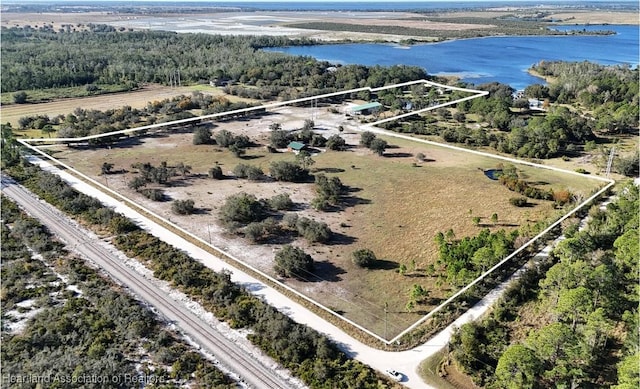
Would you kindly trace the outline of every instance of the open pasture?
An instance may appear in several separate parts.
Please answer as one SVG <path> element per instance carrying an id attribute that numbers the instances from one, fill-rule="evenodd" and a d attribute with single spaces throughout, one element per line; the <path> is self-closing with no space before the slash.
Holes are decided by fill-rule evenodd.
<path id="1" fill-rule="evenodd" d="M 348 120 L 342 112 L 342 107 L 303 107 L 283 106 L 258 117 L 214 122 L 212 133 L 223 130 L 249 136 L 256 145 L 240 157 L 217 145 L 193 145 L 193 134 L 188 131 L 177 133 L 159 133 L 126 140 L 107 148 L 70 148 L 60 145 L 53 147 L 54 156 L 222 249 L 250 265 L 276 277 L 273 267 L 274 253 L 285 242 L 304 248 L 316 261 L 316 270 L 306 275 L 304 280 L 281 279 L 288 285 L 387 340 L 400 333 L 457 289 L 438 276 L 443 270 L 437 263 L 438 249 L 433 237 L 452 228 L 457 238 L 477 235 L 482 228 L 513 230 L 545 220 L 559 213 L 550 201 L 530 200 L 532 206 L 520 208 L 510 205 L 509 198 L 521 196 L 483 174 L 483 170 L 495 168 L 504 162 L 493 158 L 422 143 L 379 135 L 390 144 L 382 157 L 358 145 L 362 128 L 357 120 Z M 350 189 L 340 207 L 328 212 L 317 211 L 309 205 L 315 196 L 314 182 L 292 183 L 269 180 L 250 181 L 233 177 L 233 168 L 240 163 L 255 165 L 268 174 L 270 163 L 279 160 L 295 161 L 295 154 L 283 151 L 272 154 L 266 150 L 271 124 L 279 122 L 285 130 L 297 131 L 310 116 L 314 118 L 315 132 L 326 137 L 339 133 L 349 145 L 346 151 L 315 150 L 311 173 L 338 177 Z M 257 245 L 227 231 L 219 221 L 218 210 L 228 196 L 245 191 L 259 198 L 268 198 L 280 193 L 288 193 L 296 205 L 295 213 L 327 224 L 335 235 L 328 244 L 310 244 L 301 238 L 284 238 Z M 154 202 L 131 190 L 127 184 L 134 176 L 132 164 L 148 162 L 155 166 L 164 161 L 171 167 L 181 163 L 191 167 L 189 174 L 174 179 L 174 184 L 162 189 L 171 200 L 193 199 L 198 212 L 190 217 L 172 214 L 170 201 Z M 517 164 L 521 177 L 543 189 L 566 190 L 585 197 L 600 184 L 585 177 Z M 362 269 L 352 263 L 351 252 L 363 248 L 373 249 L 380 261 L 374 269 Z M 406 308 L 412 287 L 417 284 L 429 292 L 429 297 L 409 312 Z M 218 163 L 227 177 L 224 181 L 207 178 L 207 171 Z M 112 163 L 117 174 L 100 175 L 103 162 Z M 426 157 L 422 162 L 416 158 L 420 152 Z M 398 271 L 404 265 L 406 272 Z"/>

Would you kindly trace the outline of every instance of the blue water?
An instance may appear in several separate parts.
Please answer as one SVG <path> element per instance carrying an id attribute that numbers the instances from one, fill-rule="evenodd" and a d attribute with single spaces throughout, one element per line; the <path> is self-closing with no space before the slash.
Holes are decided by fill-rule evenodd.
<path id="1" fill-rule="evenodd" d="M 273 51 L 280 51 L 295 55 L 309 56 L 336 64 L 353 64 L 390 66 L 399 64 L 419 66 L 425 69 L 431 75 L 457 75 L 464 81 L 478 85 L 484 83 L 496 81 L 507 84 L 516 89 L 522 89 L 531 84 L 544 82 L 540 79 L 529 75 L 527 71 L 532 65 L 542 60 L 587 61 L 608 65 L 628 64 L 632 67 L 638 66 L 639 58 L 639 27 L 626 25 L 609 25 L 593 26 L 570 26 L 561 28 L 574 29 L 614 30 L 617 34 L 602 36 L 537 36 L 515 37 L 493 37 L 455 40 L 432 44 L 421 44 L 408 47 L 391 44 L 341 44 L 280 48 L 269 49 Z"/>

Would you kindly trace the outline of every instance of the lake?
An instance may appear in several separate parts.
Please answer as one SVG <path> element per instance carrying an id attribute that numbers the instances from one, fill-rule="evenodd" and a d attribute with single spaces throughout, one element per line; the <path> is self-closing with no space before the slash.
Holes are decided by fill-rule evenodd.
<path id="1" fill-rule="evenodd" d="M 635 25 L 591 25 L 589 26 L 558 26 L 554 28 L 563 30 L 578 29 L 609 30 L 615 31 L 616 35 L 584 36 L 520 36 L 475 38 L 409 46 L 402 46 L 395 44 L 338 44 L 267 49 L 295 55 L 309 56 L 336 64 L 352 64 L 389 66 L 402 64 L 420 66 L 433 75 L 452 75 L 460 77 L 463 81 L 478 84 L 496 81 L 507 84 L 516 89 L 523 89 L 530 84 L 543 83 L 541 79 L 529 75 L 527 71 L 532 65 L 542 60 L 549 61 L 557 60 L 568 61 L 589 61 L 606 65 L 628 64 L 633 67 L 639 66 L 639 27 Z"/>

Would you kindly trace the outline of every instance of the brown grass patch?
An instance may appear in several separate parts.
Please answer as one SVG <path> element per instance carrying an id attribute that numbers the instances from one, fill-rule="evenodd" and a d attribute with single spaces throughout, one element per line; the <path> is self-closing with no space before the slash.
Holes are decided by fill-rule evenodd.
<path id="1" fill-rule="evenodd" d="M 18 120 L 22 117 L 38 115 L 46 115 L 52 118 L 58 115 L 65 115 L 71 113 L 77 108 L 105 111 L 111 109 L 116 109 L 126 106 L 138 109 L 144 108 L 148 102 L 159 101 L 182 95 L 190 95 L 197 90 L 205 94 L 218 95 L 223 95 L 222 89 L 210 87 L 205 89 L 197 86 L 171 87 L 154 84 L 148 84 L 137 90 L 129 92 L 109 94 L 90 97 L 63 99 L 49 102 L 33 104 L 11 104 L 2 106 L 2 123 L 11 123 L 14 128 L 18 128 Z M 226 96 L 230 101 L 235 101 L 233 96 Z"/>

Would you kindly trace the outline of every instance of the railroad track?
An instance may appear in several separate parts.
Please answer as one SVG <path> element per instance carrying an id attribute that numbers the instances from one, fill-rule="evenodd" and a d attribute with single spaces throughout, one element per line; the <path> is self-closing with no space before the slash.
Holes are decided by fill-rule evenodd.
<path id="1" fill-rule="evenodd" d="M 83 228 L 70 222 L 68 217 L 50 205 L 39 199 L 8 177 L 3 176 L 1 186 L 3 194 L 13 199 L 33 217 L 37 218 L 74 251 L 93 263 L 143 301 L 152 306 L 168 321 L 174 324 L 197 344 L 214 355 L 225 368 L 237 375 L 242 386 L 253 388 L 295 388 L 296 386 L 274 372 L 273 367 L 266 366 L 239 348 L 236 344 L 177 301 L 171 298 L 144 276 L 127 266 L 113 253 L 106 249 L 100 241 L 95 239 Z"/>

